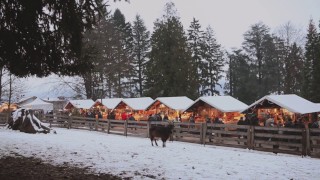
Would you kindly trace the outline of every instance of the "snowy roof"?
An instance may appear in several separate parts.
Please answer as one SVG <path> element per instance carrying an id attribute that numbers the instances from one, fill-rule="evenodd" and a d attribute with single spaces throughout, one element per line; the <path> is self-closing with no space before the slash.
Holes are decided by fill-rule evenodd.
<path id="1" fill-rule="evenodd" d="M 123 98 L 110 98 L 108 99 L 102 99 L 102 104 L 108 109 L 113 109 L 120 103 Z M 96 102 L 100 102 L 101 104 L 101 99 L 97 99 Z"/>
<path id="2" fill-rule="evenodd" d="M 18 105 L 22 106 L 31 102 L 35 100 L 36 99 L 38 98 L 36 96 L 32 96 L 30 97 L 25 97 L 21 98 L 17 104 L 20 104 Z"/>
<path id="3" fill-rule="evenodd" d="M 35 100 L 30 103 L 22 105 L 23 108 L 38 109 L 42 109 L 47 112 L 48 111 L 54 110 L 53 109 L 53 104 L 51 103 L 46 102 L 40 99 L 41 98 L 36 98 Z"/>
<path id="4" fill-rule="evenodd" d="M 126 104 L 128 106 L 134 110 L 145 110 L 155 101 L 152 98 L 148 97 L 142 97 L 138 98 L 126 98 L 121 101 Z"/>
<path id="5" fill-rule="evenodd" d="M 194 103 L 187 108 L 185 109 L 187 110 L 197 103 L 197 102 L 202 101 L 206 103 L 216 109 L 223 112 L 240 112 L 247 108 L 249 106 L 244 103 L 230 96 L 208 96 L 204 97 L 201 97 L 197 99 Z"/>
<path id="6" fill-rule="evenodd" d="M 179 97 L 160 97 L 156 98 L 156 99 L 148 108 L 152 106 L 152 105 L 158 101 L 165 105 L 166 106 L 174 110 L 183 110 L 190 106 L 194 101 L 185 96 L 181 96 Z"/>
<path id="7" fill-rule="evenodd" d="M 277 105 L 290 111 L 290 112 L 302 114 L 317 112 L 320 112 L 320 106 L 301 97 L 294 94 L 289 94 L 287 95 L 269 95 L 265 96 L 249 106 L 248 108 L 243 111 L 245 111 L 255 106 L 260 103 L 261 103 L 265 100 L 267 100 Z"/>
<path id="8" fill-rule="evenodd" d="M 76 108 L 90 109 L 94 103 L 95 102 L 91 99 L 86 99 L 88 100 L 70 100 L 66 105 L 64 108 L 66 108 L 71 105 Z"/>

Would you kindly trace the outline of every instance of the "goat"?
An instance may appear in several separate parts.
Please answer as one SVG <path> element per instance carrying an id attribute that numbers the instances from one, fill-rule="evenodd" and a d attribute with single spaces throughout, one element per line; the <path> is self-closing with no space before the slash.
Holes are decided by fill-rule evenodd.
<path id="1" fill-rule="evenodd" d="M 163 147 L 166 147 L 166 142 L 172 133 L 174 126 L 175 125 L 170 124 L 167 126 L 153 126 L 149 129 L 149 133 L 152 146 L 153 146 L 153 140 L 158 147 L 158 145 L 156 141 L 158 137 L 161 138 L 161 139 L 163 143 Z"/>

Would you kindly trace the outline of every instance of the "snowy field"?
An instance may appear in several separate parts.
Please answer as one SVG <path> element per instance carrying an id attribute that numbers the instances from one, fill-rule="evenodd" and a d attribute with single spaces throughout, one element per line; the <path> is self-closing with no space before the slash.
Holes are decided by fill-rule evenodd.
<path id="1" fill-rule="evenodd" d="M 92 171 L 97 172 L 110 173 L 124 177 L 134 177 L 134 179 L 149 179 L 150 175 L 154 176 L 158 179 L 300 179 L 320 179 L 320 159 L 282 154 L 276 154 L 243 149 L 228 148 L 179 142 L 167 142 L 167 148 L 161 148 L 162 142 L 158 141 L 159 147 L 152 147 L 149 139 L 146 138 L 128 137 L 84 130 L 72 130 L 56 128 L 57 134 L 28 134 L 10 130 L 0 126 L 0 158 L 4 156 L 13 156 L 17 154 L 27 157 L 33 157 L 40 158 L 49 163 L 54 164 L 59 164 L 68 163 L 76 166 L 89 167 Z"/>

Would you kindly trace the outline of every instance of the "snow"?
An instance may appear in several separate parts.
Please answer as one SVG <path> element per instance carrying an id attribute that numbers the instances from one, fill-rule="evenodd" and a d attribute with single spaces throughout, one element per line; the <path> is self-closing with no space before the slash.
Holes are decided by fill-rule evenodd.
<path id="1" fill-rule="evenodd" d="M 88 99 L 84 100 L 71 100 L 66 104 L 65 109 L 68 105 L 69 107 L 69 104 L 73 105 L 74 107 L 79 109 L 81 108 L 85 109 L 89 109 L 93 106 L 94 102 L 92 99 Z"/>
<path id="2" fill-rule="evenodd" d="M 198 102 L 198 101 L 202 101 L 215 108 L 222 112 L 240 112 L 248 107 L 246 104 L 230 96 L 207 96 L 205 97 L 201 97 L 196 100 L 192 105 L 187 108 L 187 109 Z"/>
<path id="3" fill-rule="evenodd" d="M 108 108 L 106 109 L 113 109 L 121 102 L 122 98 L 111 98 L 109 99 L 102 99 L 102 104 L 106 107 Z M 97 99 L 96 102 L 101 102 L 101 99 Z"/>
<path id="4" fill-rule="evenodd" d="M 53 109 L 53 105 L 54 104 L 45 102 L 39 98 L 36 98 L 35 100 L 30 103 L 26 104 L 22 106 L 23 108 L 36 109 L 42 109 L 44 112 L 45 113 L 49 112 L 47 111 L 52 111 Z"/>
<path id="5" fill-rule="evenodd" d="M 259 103 L 264 102 L 262 101 L 267 100 L 280 106 L 294 113 L 304 114 L 316 112 L 320 112 L 320 106 L 319 106 L 315 103 L 309 101 L 301 97 L 294 94 L 288 94 L 286 95 L 269 95 L 265 96 L 249 106 L 246 110 L 254 106 Z"/>
<path id="6" fill-rule="evenodd" d="M 128 106 L 134 110 L 146 110 L 146 108 L 150 106 L 154 101 L 152 98 L 148 97 L 142 97 L 138 98 L 126 98 L 121 101 L 126 104 Z"/>
<path id="7" fill-rule="evenodd" d="M 134 179 L 150 179 L 145 175 L 153 175 L 158 179 L 269 179 L 307 179 L 305 180 L 319 179 L 320 175 L 320 159 L 283 154 L 276 154 L 251 150 L 212 146 L 173 141 L 169 141 L 166 148 L 159 146 L 151 146 L 150 140 L 146 138 L 115 135 L 92 131 L 55 128 L 58 134 L 28 134 L 10 130 L 3 127 L 0 130 L 1 137 L 0 150 L 0 157 L 20 155 L 27 157 L 33 157 L 42 159 L 47 162 L 56 165 L 60 165 L 64 163 L 69 163 L 77 166 L 90 168 L 93 172 L 110 173 L 124 177 L 134 177 Z"/>
<path id="8" fill-rule="evenodd" d="M 166 106 L 174 110 L 184 110 L 191 105 L 194 101 L 189 98 L 185 96 L 182 96 L 178 97 L 160 97 L 156 98 L 156 99 L 153 104 L 158 101 L 165 105 Z M 151 104 L 149 107 L 152 106 Z"/>

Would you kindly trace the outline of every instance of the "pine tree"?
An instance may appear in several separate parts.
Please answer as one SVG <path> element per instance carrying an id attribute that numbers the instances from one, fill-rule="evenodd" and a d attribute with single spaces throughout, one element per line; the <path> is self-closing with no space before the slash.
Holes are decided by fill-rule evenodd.
<path id="1" fill-rule="evenodd" d="M 188 48 L 187 39 L 181 23 L 175 13 L 174 4 L 172 3 L 167 3 L 165 11 L 166 13 L 162 20 L 156 20 L 154 31 L 151 38 L 151 46 L 150 59 L 147 64 L 147 75 L 146 90 L 148 95 L 154 98 L 161 96 L 187 96 L 194 99 L 197 95 L 196 91 L 197 89 L 194 77 L 195 73 L 196 73 L 190 66 L 192 60 L 191 53 Z"/>
<path id="2" fill-rule="evenodd" d="M 250 30 L 245 33 L 244 36 L 245 41 L 243 43 L 243 48 L 248 54 L 250 58 L 250 63 L 251 71 L 252 75 L 256 75 L 257 76 L 254 87 L 257 95 L 256 99 L 261 97 L 267 94 L 276 92 L 279 88 L 279 80 L 275 81 L 279 75 L 280 70 L 279 69 L 281 65 L 277 55 L 276 47 L 275 38 L 269 34 L 269 28 L 265 25 L 261 23 L 253 25 Z"/>
<path id="3" fill-rule="evenodd" d="M 284 93 L 287 94 L 295 94 L 299 95 L 301 94 L 303 77 L 302 75 L 302 71 L 301 67 L 303 67 L 303 57 L 302 48 L 298 47 L 296 43 L 292 43 L 294 44 L 289 48 L 289 52 L 288 57 L 285 58 L 286 63 L 285 61 L 284 86 Z"/>
<path id="4" fill-rule="evenodd" d="M 147 55 L 150 50 L 150 39 L 149 30 L 148 32 L 144 23 L 144 22 L 139 15 L 137 15 L 135 20 L 133 23 L 132 33 L 133 37 L 133 62 L 134 72 L 133 76 L 134 76 L 133 80 L 135 84 L 135 89 L 140 97 L 143 96 L 145 81 L 145 73 L 146 69 Z"/>
<path id="5" fill-rule="evenodd" d="M 312 80 L 313 97 L 312 101 L 318 103 L 320 103 L 320 68 L 320 31 L 317 35 L 317 36 L 315 44 L 316 47 L 315 58 L 313 62 L 313 82 Z M 320 20 L 319 22 L 319 30 L 320 28 Z"/>
<path id="6" fill-rule="evenodd" d="M 308 29 L 307 40 L 305 47 L 305 59 L 303 69 L 303 75 L 304 78 L 303 83 L 303 87 L 302 94 L 303 92 L 303 97 L 311 101 L 315 101 L 313 99 L 315 94 L 319 92 L 314 92 L 314 87 L 316 87 L 312 84 L 315 82 L 314 75 L 314 63 L 316 62 L 317 52 L 317 42 L 318 36 L 316 28 L 314 23 L 313 20 L 310 20 Z"/>
<path id="7" fill-rule="evenodd" d="M 222 78 L 222 76 L 223 68 L 222 70 L 224 60 L 223 57 L 223 53 L 221 49 L 221 45 L 217 43 L 217 41 L 214 35 L 214 33 L 211 27 L 210 26 L 206 28 L 206 30 L 204 34 L 204 40 L 202 52 L 202 57 L 204 58 L 201 62 L 201 73 L 200 77 L 201 87 L 200 94 L 201 96 L 206 95 L 211 95 L 211 96 L 216 94 L 220 95 L 219 90 L 216 89 L 216 86 L 221 86 L 218 81 Z"/>
<path id="8" fill-rule="evenodd" d="M 201 64 L 202 64 L 201 60 L 203 59 L 202 55 L 204 54 L 203 51 L 203 46 L 204 41 L 203 32 L 201 29 L 201 24 L 200 26 L 199 21 L 194 18 L 188 30 L 188 44 L 192 54 L 192 64 L 190 64 L 192 67 L 196 69 L 196 73 L 195 76 L 198 81 L 200 81 L 200 79 L 202 72 L 202 68 Z M 201 82 L 197 82 L 198 84 L 198 94 L 200 95 Z"/>
<path id="9" fill-rule="evenodd" d="M 70 0 L 68 1 L 35 1 L 31 2 L 25 1 L 0 1 L 1 22 L 0 27 L 0 67 L 6 67 L 11 73 L 21 77 L 25 77 L 31 75 L 35 75 L 39 77 L 49 76 L 52 72 L 61 75 L 78 75 L 93 67 L 89 62 L 81 60 L 82 36 L 84 31 L 93 27 L 96 22 L 100 8 L 104 7 L 100 0 L 94 0 L 80 1 Z"/>
<path id="10" fill-rule="evenodd" d="M 112 22 L 114 26 L 113 43 L 114 43 L 112 47 L 113 53 L 113 62 L 112 62 L 114 70 L 113 77 L 111 80 L 114 88 L 114 97 L 121 97 L 130 96 L 129 93 L 132 92 L 131 86 L 132 84 L 130 75 L 133 68 L 131 67 L 132 63 L 132 31 L 130 23 L 126 23 L 124 16 L 119 9 L 116 9 L 114 13 L 112 18 Z"/>
<path id="11" fill-rule="evenodd" d="M 251 87 L 254 87 L 256 79 L 254 75 L 250 72 L 251 70 L 249 62 L 249 57 L 240 49 L 238 50 L 234 50 L 232 53 L 228 54 L 229 63 L 229 68 L 227 72 L 226 78 L 225 93 L 234 97 L 245 103 L 249 104 L 255 101 L 256 93 L 255 95 L 256 91 Z"/>

